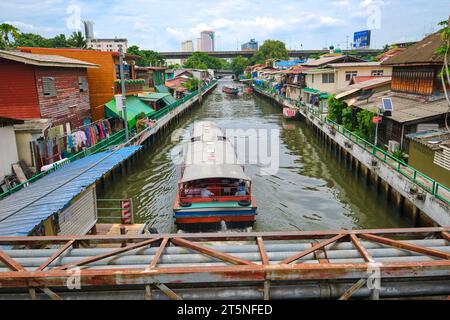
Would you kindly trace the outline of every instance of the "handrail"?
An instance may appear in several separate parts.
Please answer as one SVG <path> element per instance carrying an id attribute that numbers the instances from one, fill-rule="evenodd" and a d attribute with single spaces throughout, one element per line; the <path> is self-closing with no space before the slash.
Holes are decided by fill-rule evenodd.
<path id="1" fill-rule="evenodd" d="M 409 180 L 422 188 L 435 197 L 450 205 L 450 188 L 445 186 L 418 170 L 407 164 L 403 161 L 395 157 L 372 143 L 368 141 L 334 121 L 325 116 L 313 108 L 295 99 L 289 98 L 279 95 L 273 90 L 266 90 L 255 85 L 254 90 L 261 92 L 265 92 L 271 95 L 275 93 L 277 97 L 293 102 L 302 109 L 306 114 L 310 114 L 328 125 L 333 127 L 340 133 L 366 151 L 370 153 L 379 160 L 385 163 L 404 176 Z"/>

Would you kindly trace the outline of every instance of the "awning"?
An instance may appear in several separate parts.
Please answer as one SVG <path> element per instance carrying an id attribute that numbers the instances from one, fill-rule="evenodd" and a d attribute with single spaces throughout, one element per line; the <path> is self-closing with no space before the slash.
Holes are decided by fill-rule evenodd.
<path id="1" fill-rule="evenodd" d="M 155 88 L 157 92 L 162 93 L 169 93 L 169 89 L 164 85 L 155 85 Z"/>
<path id="2" fill-rule="evenodd" d="M 170 95 L 167 95 L 163 98 L 164 102 L 168 105 L 170 105 L 176 102 L 177 101 L 173 96 L 169 94 Z"/>
<path id="3" fill-rule="evenodd" d="M 147 105 L 141 100 L 137 97 L 133 96 L 126 96 L 126 104 L 127 116 L 129 128 L 133 128 L 136 123 L 136 118 L 140 113 L 144 113 L 149 116 L 155 113 L 155 110 Z M 115 99 L 114 99 L 105 104 L 105 114 L 107 118 L 111 117 L 116 118 L 123 118 L 121 114 L 117 111 L 116 107 L 116 103 Z"/>
<path id="4" fill-rule="evenodd" d="M 337 94 L 335 97 L 337 99 L 343 98 L 347 96 L 357 92 L 361 90 L 360 88 L 357 88 L 350 90 Z"/>
<path id="5" fill-rule="evenodd" d="M 322 93 L 319 95 L 319 99 L 328 99 L 329 97 L 328 93 Z"/>
<path id="6" fill-rule="evenodd" d="M 314 94 L 320 93 L 320 91 L 312 88 L 305 87 L 304 89 L 303 87 L 303 91 Z"/>

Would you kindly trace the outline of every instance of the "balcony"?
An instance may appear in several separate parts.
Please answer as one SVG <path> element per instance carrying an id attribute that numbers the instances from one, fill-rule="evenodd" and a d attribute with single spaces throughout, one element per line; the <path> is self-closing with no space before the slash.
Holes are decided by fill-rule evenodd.
<path id="1" fill-rule="evenodd" d="M 134 94 L 138 93 L 143 92 L 145 83 L 145 79 L 128 79 L 126 80 L 125 81 L 125 90 L 126 94 Z M 116 79 L 114 85 L 114 94 L 121 94 L 121 83 L 119 79 Z"/>

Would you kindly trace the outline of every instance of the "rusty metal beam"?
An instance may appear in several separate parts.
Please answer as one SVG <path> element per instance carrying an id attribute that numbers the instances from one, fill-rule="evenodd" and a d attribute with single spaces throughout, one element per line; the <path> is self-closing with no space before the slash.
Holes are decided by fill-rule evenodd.
<path id="1" fill-rule="evenodd" d="M 50 289 L 46 287 L 43 287 L 39 288 L 39 289 L 46 294 L 53 300 L 64 300 L 61 297 Z"/>
<path id="2" fill-rule="evenodd" d="M 229 254 L 212 249 L 181 238 L 171 238 L 171 242 L 177 245 L 191 249 L 199 252 L 216 258 L 221 260 L 227 262 L 234 264 L 249 265 L 256 265 L 249 261 L 242 259 L 236 257 Z"/>
<path id="3" fill-rule="evenodd" d="M 0 245 L 25 245 L 64 244 L 73 239 L 80 241 L 85 241 L 92 244 L 103 243 L 124 243 L 122 242 L 135 243 L 149 239 L 160 239 L 164 237 L 175 238 L 193 239 L 199 241 L 222 241 L 226 240 L 245 241 L 254 241 L 255 237 L 260 236 L 267 240 L 290 240 L 313 239 L 325 239 L 340 233 L 353 234 L 404 235 L 425 235 L 432 233 L 450 232 L 450 226 L 448 227 L 405 228 L 381 229 L 343 230 L 300 231 L 286 232 L 262 232 L 248 233 L 244 232 L 240 233 L 216 233 L 182 234 L 136 235 L 132 236 L 126 235 L 93 235 L 67 236 L 63 235 L 59 236 L 37 236 L 15 237 L 11 236 L 5 237 L 0 237 Z"/>
<path id="4" fill-rule="evenodd" d="M 175 300 L 184 300 L 173 291 L 165 285 L 160 283 L 155 283 L 154 285 L 160 289 L 163 293 L 167 295 L 170 299 Z"/>
<path id="5" fill-rule="evenodd" d="M 361 278 L 361 279 L 350 287 L 339 299 L 340 300 L 347 300 L 357 291 L 366 284 L 367 280 L 366 278 Z"/>
<path id="6" fill-rule="evenodd" d="M 434 249 L 419 246 L 408 243 L 374 235 L 368 234 L 361 234 L 360 237 L 370 241 L 381 243 L 401 249 L 403 249 L 419 253 L 426 255 L 438 257 L 444 259 L 450 259 L 450 253 Z"/>
<path id="7" fill-rule="evenodd" d="M 335 264 L 301 264 L 269 265 L 265 266 L 259 265 L 239 265 L 195 267 L 156 268 L 149 270 L 132 268 L 126 269 L 107 268 L 103 269 L 82 269 L 79 274 L 83 287 L 94 286 L 111 286 L 131 284 L 136 285 L 145 285 L 150 282 L 171 283 L 177 283 L 246 282 L 254 282 L 261 283 L 269 278 L 273 281 L 285 280 L 298 281 L 359 279 L 367 276 L 367 270 L 369 266 L 367 263 L 357 263 Z M 392 278 L 423 277 L 450 277 L 450 260 L 435 260 L 435 261 L 383 263 L 380 267 L 380 275 L 383 279 Z M 73 275 L 65 270 L 52 269 L 45 271 L 0 272 L 0 287 L 5 288 L 26 288 L 30 282 L 36 283 L 36 286 L 47 286 L 52 288 L 61 287 L 66 288 L 68 279 Z"/>
<path id="8" fill-rule="evenodd" d="M 166 236 L 162 241 L 158 250 L 154 256 L 148 268 L 155 268 L 163 252 L 164 251 L 169 240 Z"/>
<path id="9" fill-rule="evenodd" d="M 450 233 L 445 231 L 444 231 L 441 233 L 443 238 L 447 241 L 450 242 Z"/>
<path id="10" fill-rule="evenodd" d="M 152 239 L 144 241 L 114 250 L 110 252 L 81 260 L 77 262 L 71 263 L 55 268 L 54 269 L 62 270 L 78 266 L 82 266 L 90 263 L 123 253 L 124 252 L 142 247 L 150 244 L 160 239 L 158 238 L 154 239 Z"/>
<path id="11" fill-rule="evenodd" d="M 0 250 L 0 261 L 1 261 L 12 270 L 15 271 L 22 271 L 26 269 L 19 263 L 12 258 L 4 252 L 5 251 Z"/>
<path id="12" fill-rule="evenodd" d="M 269 259 L 267 255 L 267 253 L 265 249 L 263 238 L 258 236 L 257 239 L 257 243 L 261 258 L 262 264 L 264 265 L 268 265 L 269 263 Z"/>
<path id="13" fill-rule="evenodd" d="M 75 241 L 73 239 L 69 241 L 51 256 L 40 266 L 35 270 L 37 271 L 41 271 L 43 270 L 61 255 L 72 246 Z"/>
<path id="14" fill-rule="evenodd" d="M 278 263 L 281 264 L 288 264 L 295 261 L 324 247 L 348 235 L 346 233 L 342 233 L 335 236 L 329 239 L 319 243 L 315 245 L 310 248 L 292 256 Z"/>
<path id="15" fill-rule="evenodd" d="M 370 255 L 366 249 L 359 240 L 357 236 L 353 234 L 351 234 L 350 237 L 352 242 L 358 251 L 367 263 L 368 262 L 374 262 L 374 260 L 371 255 Z"/>

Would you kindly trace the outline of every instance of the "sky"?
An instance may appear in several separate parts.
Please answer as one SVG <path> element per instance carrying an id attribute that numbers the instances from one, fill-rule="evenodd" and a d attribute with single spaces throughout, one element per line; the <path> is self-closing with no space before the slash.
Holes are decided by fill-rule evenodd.
<path id="1" fill-rule="evenodd" d="M 62 33 L 69 34 L 82 27 L 81 20 L 94 20 L 94 35 L 100 38 L 127 37 L 130 45 L 136 44 L 142 49 L 149 49 L 159 51 L 180 51 L 182 41 L 191 39 L 195 42 L 202 30 L 211 29 L 216 32 L 216 50 L 236 50 L 241 44 L 255 38 L 261 45 L 265 39 L 275 39 L 283 41 L 289 49 L 320 49 L 331 45 L 345 49 L 352 44 L 353 32 L 372 29 L 372 48 L 378 48 L 391 43 L 420 40 L 425 34 L 437 31 L 437 22 L 448 19 L 450 9 L 449 0 L 250 0 L 107 0 L 79 0 L 75 1 L 53 0 L 30 1 L 26 0 L 1 0 L 0 5 L 0 23 L 6 22 L 14 25 L 24 32 L 33 32 L 49 37 Z"/>

